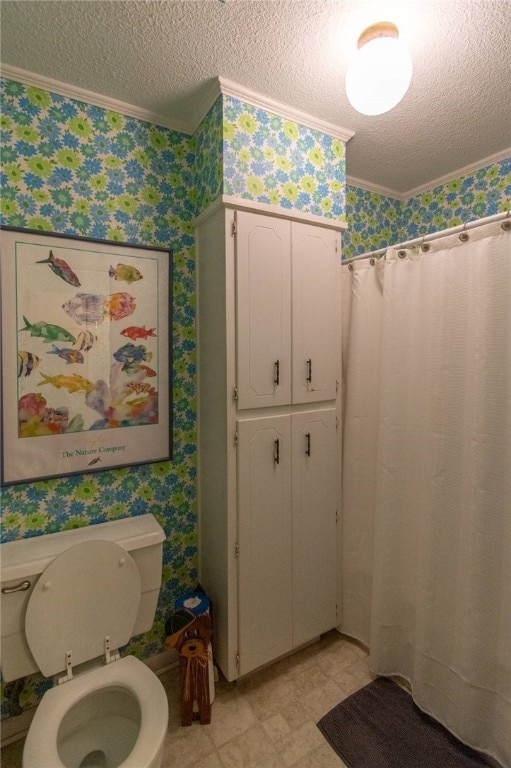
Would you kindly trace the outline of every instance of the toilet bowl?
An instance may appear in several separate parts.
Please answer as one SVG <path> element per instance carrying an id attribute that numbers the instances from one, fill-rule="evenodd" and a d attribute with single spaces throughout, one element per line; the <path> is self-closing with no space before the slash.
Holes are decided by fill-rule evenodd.
<path id="1" fill-rule="evenodd" d="M 7 682 L 39 670 L 47 677 L 54 677 L 55 685 L 45 693 L 36 711 L 26 739 L 23 755 L 23 768 L 160 768 L 168 720 L 168 705 L 165 690 L 154 672 L 133 656 L 120 657 L 118 649 L 126 645 L 131 637 L 149 630 L 153 624 L 161 581 L 162 544 L 164 533 L 151 514 L 1 545 L 2 674 Z"/>
<path id="2" fill-rule="evenodd" d="M 119 660 L 76 676 L 70 681 L 47 691 L 38 707 L 26 739 L 23 755 L 23 768 L 159 768 L 161 762 L 168 721 L 168 706 L 165 691 L 159 680 L 147 666 L 131 655 Z"/>

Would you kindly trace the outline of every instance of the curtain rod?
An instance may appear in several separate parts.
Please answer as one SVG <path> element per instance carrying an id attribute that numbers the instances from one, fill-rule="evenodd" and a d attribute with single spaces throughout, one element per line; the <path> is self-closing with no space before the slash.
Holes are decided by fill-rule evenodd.
<path id="1" fill-rule="evenodd" d="M 509 218 L 510 217 L 511 209 L 504 212 L 476 220 L 437 232 L 418 237 L 402 243 L 385 247 L 374 251 L 368 252 L 352 257 L 347 257 L 344 261 L 347 263 L 372 257 L 384 255 L 389 248 L 397 249 L 401 249 L 424 243 L 432 240 L 437 239 L 478 227 L 490 223 Z"/>

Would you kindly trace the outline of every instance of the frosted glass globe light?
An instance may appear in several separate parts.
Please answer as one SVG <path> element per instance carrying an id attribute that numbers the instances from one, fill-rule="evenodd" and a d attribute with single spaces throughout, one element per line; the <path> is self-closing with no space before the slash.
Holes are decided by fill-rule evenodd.
<path id="1" fill-rule="evenodd" d="M 366 115 L 377 115 L 385 113 L 397 105 L 407 91 L 411 81 L 413 67 L 410 54 L 403 42 L 399 39 L 397 27 L 389 22 L 381 22 L 365 30 L 359 38 L 358 49 L 349 66 L 346 77 L 346 92 L 351 105 L 359 112 Z"/>

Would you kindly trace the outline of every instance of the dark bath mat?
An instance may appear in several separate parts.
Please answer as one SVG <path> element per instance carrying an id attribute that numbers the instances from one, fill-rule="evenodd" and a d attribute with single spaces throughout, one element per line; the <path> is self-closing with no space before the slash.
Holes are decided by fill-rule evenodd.
<path id="1" fill-rule="evenodd" d="M 390 679 L 380 677 L 336 706 L 319 721 L 318 727 L 340 758 L 351 768 L 488 768 L 495 763 L 487 761 L 484 755 L 463 744 L 440 724 L 417 707 L 408 693 Z"/>

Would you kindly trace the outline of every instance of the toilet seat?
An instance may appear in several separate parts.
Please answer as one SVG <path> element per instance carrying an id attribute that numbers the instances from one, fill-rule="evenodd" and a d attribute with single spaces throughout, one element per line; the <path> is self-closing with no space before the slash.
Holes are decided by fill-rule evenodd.
<path id="1" fill-rule="evenodd" d="M 129 755 L 117 768 L 144 768 L 152 765 L 162 748 L 167 730 L 168 718 L 168 704 L 165 690 L 156 675 L 142 662 L 132 656 L 128 656 L 78 675 L 68 682 L 56 686 L 45 693 L 37 709 L 26 739 L 23 755 L 23 768 L 65 768 L 58 751 L 58 732 L 63 719 L 72 706 L 89 694 L 112 688 L 121 688 L 132 694 L 138 702 L 142 716 L 137 740 Z"/>
<path id="2" fill-rule="evenodd" d="M 30 651 L 43 675 L 47 677 L 67 671 L 68 678 L 72 676 L 72 668 L 85 662 L 108 654 L 129 642 L 136 619 L 141 597 L 141 586 L 139 572 L 134 560 L 124 548 L 112 541 L 93 540 L 80 543 L 66 550 L 54 559 L 43 572 L 35 585 L 29 600 L 25 617 L 25 632 Z"/>

